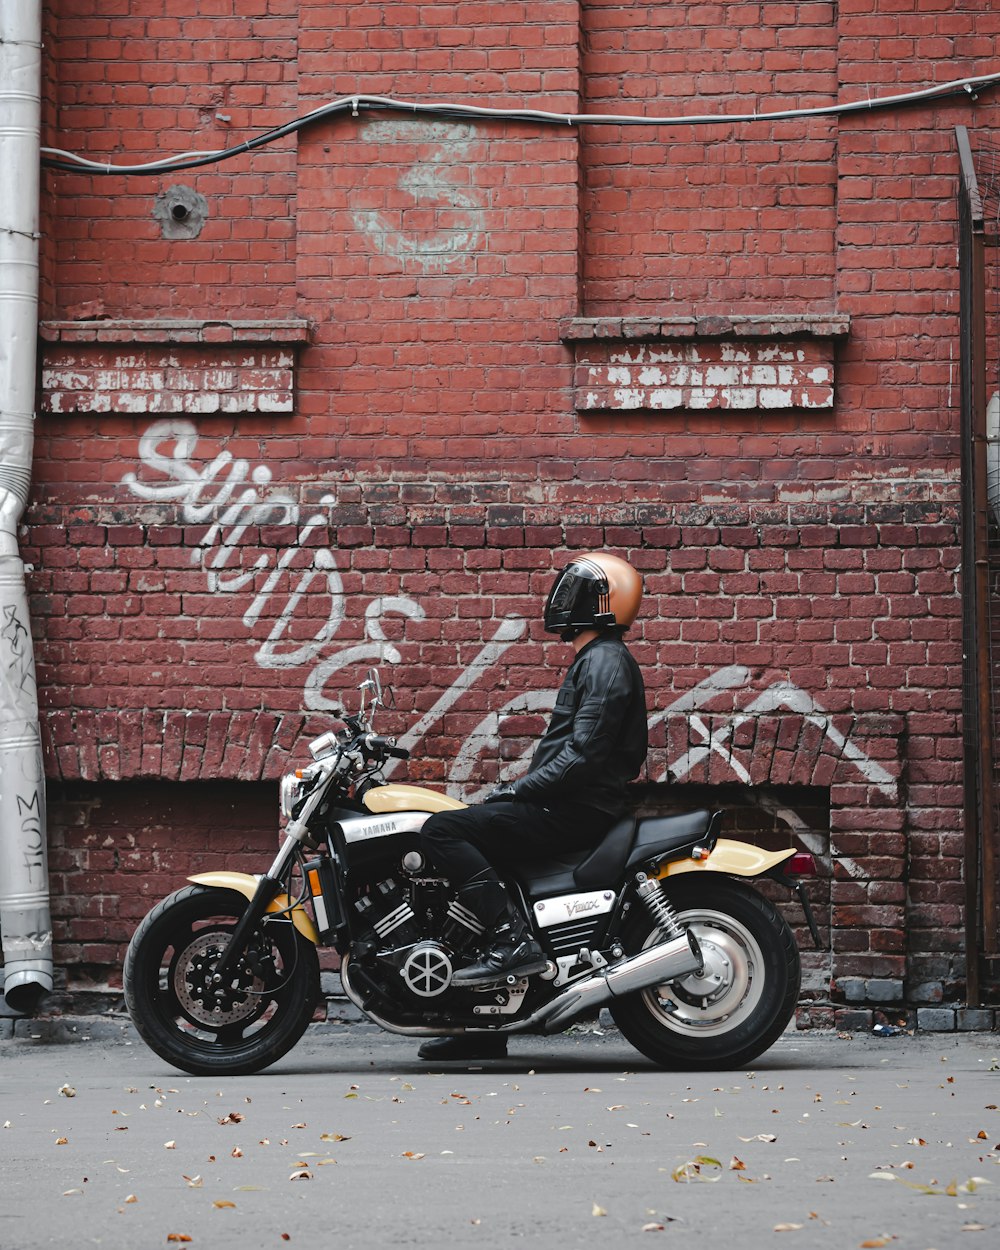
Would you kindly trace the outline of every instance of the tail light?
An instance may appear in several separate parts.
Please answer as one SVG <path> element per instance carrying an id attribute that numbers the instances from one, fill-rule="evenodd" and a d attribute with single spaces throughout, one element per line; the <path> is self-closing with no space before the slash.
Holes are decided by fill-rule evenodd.
<path id="1" fill-rule="evenodd" d="M 784 862 L 783 868 L 785 876 L 815 876 L 817 870 L 814 856 L 807 852 L 797 852 Z"/>

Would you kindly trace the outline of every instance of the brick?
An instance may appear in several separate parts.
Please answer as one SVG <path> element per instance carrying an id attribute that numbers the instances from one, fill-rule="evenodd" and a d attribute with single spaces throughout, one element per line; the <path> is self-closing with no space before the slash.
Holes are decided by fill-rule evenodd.
<path id="1" fill-rule="evenodd" d="M 835 1026 L 841 1030 L 849 1030 L 865 1032 L 871 1030 L 873 1022 L 873 1014 L 871 1010 L 859 1009 L 839 1009 L 834 1012 Z"/>
<path id="2" fill-rule="evenodd" d="M 920 1030 L 931 1032 L 953 1032 L 956 1027 L 956 1011 L 952 1008 L 939 1007 L 931 1008 L 917 1008 L 917 1025 Z"/>
<path id="3" fill-rule="evenodd" d="M 993 1031 L 996 1026 L 996 1013 L 994 1009 L 961 1007 L 956 1011 L 956 1027 L 960 1032 L 981 1031 L 986 1032 Z"/>

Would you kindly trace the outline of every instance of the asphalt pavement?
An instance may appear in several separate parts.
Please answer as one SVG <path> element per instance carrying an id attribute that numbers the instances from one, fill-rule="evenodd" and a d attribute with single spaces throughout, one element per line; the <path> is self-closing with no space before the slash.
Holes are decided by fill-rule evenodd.
<path id="1" fill-rule="evenodd" d="M 477 1065 L 427 1065 L 415 1059 L 416 1044 L 363 1023 L 313 1025 L 297 1049 L 270 1070 L 250 1078 L 193 1078 L 170 1068 L 148 1050 L 124 1021 L 77 1022 L 54 1043 L 45 1032 L 0 1040 L 0 1250 L 98 1246 L 116 1250 L 336 1247 L 570 1247 L 640 1238 L 640 1244 L 723 1248 L 892 1247 L 896 1250 L 983 1250 L 997 1245 L 1000 1214 L 1000 1034 L 841 1035 L 789 1032 L 749 1070 L 701 1074 L 659 1071 L 635 1053 L 614 1029 L 580 1030 L 551 1039 L 512 1039 L 509 1059 Z"/>

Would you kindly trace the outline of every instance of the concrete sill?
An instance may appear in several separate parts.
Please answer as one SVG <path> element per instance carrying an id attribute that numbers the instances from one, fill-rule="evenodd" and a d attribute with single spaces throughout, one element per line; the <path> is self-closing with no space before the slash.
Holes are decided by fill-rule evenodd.
<path id="1" fill-rule="evenodd" d="M 589 318 L 583 317 L 563 318 L 559 324 L 560 339 L 568 343 L 585 342 L 596 339 L 614 339 L 635 341 L 652 340 L 736 338 L 781 338 L 792 337 L 845 338 L 850 332 L 850 317 L 845 314 L 822 314 L 721 314 L 662 317 L 634 316 Z"/>
<path id="2" fill-rule="evenodd" d="M 42 321 L 39 326 L 39 334 L 43 341 L 51 343 L 98 344 L 209 344 L 232 343 L 296 345 L 309 343 L 313 326 L 306 320 L 289 318 L 284 319 L 250 320 L 141 319 L 77 321 Z"/>

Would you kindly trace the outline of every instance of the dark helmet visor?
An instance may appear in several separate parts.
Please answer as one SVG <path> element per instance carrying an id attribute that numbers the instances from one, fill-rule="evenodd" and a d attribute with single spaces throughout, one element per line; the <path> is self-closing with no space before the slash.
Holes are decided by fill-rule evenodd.
<path id="1" fill-rule="evenodd" d="M 544 614 L 544 628 L 550 632 L 557 632 L 569 626 L 572 622 L 573 610 L 583 588 L 583 580 L 572 565 L 561 571 L 552 586 L 546 604 Z"/>
<path id="2" fill-rule="evenodd" d="M 607 598 L 608 590 L 607 582 L 600 570 L 577 563 L 571 563 L 559 573 L 549 593 L 544 614 L 544 627 L 547 632 L 560 632 L 570 629 L 585 629 L 614 623 L 614 616 L 608 612 Z"/>

